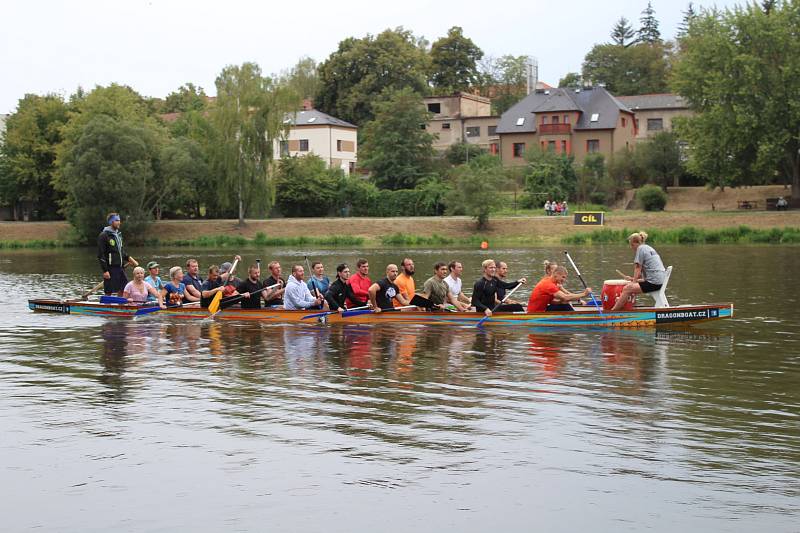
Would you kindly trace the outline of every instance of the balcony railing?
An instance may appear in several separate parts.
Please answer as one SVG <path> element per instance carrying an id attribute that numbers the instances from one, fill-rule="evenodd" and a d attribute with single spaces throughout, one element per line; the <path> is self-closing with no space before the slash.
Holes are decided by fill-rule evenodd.
<path id="1" fill-rule="evenodd" d="M 571 123 L 559 123 L 557 124 L 540 124 L 538 129 L 540 135 L 553 134 L 571 134 Z"/>

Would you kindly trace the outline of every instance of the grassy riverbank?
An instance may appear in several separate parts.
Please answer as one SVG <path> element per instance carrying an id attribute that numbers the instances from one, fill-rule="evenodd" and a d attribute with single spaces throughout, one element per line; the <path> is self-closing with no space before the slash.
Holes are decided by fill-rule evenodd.
<path id="1" fill-rule="evenodd" d="M 517 246 L 566 243 L 581 244 L 608 242 L 625 243 L 624 236 L 633 231 L 644 230 L 651 234 L 652 242 L 688 244 L 697 243 L 798 243 L 797 233 L 800 229 L 800 210 L 784 212 L 768 211 L 742 211 L 648 212 L 626 210 L 607 212 L 605 226 L 601 229 L 589 226 L 573 226 L 572 217 L 510 216 L 491 218 L 489 229 L 477 231 L 474 222 L 466 217 L 352 218 L 309 218 L 254 220 L 239 228 L 235 220 L 172 220 L 154 222 L 143 241 L 147 246 L 184 247 L 265 247 L 316 246 L 323 247 L 346 246 L 474 246 L 485 240 L 492 246 L 502 245 Z M 0 249 L 31 248 L 49 248 L 77 246 L 70 238 L 70 226 L 64 221 L 50 222 L 0 222 Z M 132 235 L 126 234 L 129 242 L 134 240 Z"/>

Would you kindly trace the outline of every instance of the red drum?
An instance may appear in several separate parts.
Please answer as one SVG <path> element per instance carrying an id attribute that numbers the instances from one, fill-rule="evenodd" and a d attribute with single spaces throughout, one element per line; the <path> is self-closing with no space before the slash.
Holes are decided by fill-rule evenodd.
<path id="1" fill-rule="evenodd" d="M 604 311 L 605 310 L 611 310 L 620 296 L 624 287 L 628 282 L 624 280 L 605 280 L 603 286 L 601 298 Z M 625 310 L 629 310 L 633 309 L 637 295 L 633 294 L 628 297 L 628 298 L 623 308 Z"/>

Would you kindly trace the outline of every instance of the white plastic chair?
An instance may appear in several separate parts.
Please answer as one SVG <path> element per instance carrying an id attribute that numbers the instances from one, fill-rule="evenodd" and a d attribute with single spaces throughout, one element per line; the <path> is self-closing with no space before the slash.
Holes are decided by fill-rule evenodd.
<path id="1" fill-rule="evenodd" d="M 661 287 L 658 291 L 654 291 L 646 294 L 654 298 L 655 302 L 654 307 L 657 308 L 662 308 L 669 307 L 669 303 L 665 294 L 665 291 L 670 278 L 673 267 L 668 265 L 665 272 L 664 280 Z"/>

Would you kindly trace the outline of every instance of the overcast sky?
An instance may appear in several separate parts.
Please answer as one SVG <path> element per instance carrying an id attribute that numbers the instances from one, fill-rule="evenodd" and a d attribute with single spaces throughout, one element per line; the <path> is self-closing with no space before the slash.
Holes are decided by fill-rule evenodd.
<path id="1" fill-rule="evenodd" d="M 539 79 L 554 85 L 566 72 L 579 71 L 584 56 L 595 43 L 608 41 L 612 25 L 623 15 L 637 26 L 640 14 L 647 4 L 646 0 L 512 0 L 501 2 L 466 0 L 458 2 L 410 0 L 387 2 L 372 0 L 313 0 L 281 2 L 266 1 L 102 0 L 57 1 L 29 0 L 3 2 L 0 36 L 0 113 L 12 113 L 25 93 L 45 94 L 55 92 L 68 97 L 79 85 L 87 89 L 116 82 L 129 85 L 145 96 L 163 97 L 188 81 L 200 86 L 213 96 L 215 77 L 225 65 L 255 60 L 266 74 L 291 68 L 302 55 L 323 61 L 345 37 L 378 33 L 387 28 L 402 26 L 432 41 L 444 35 L 451 26 L 459 26 L 487 55 L 532 55 L 539 60 Z M 663 38 L 673 38 L 688 1 L 653 0 Z M 697 1 L 693 5 L 726 7 L 745 3 L 741 0 Z"/>

